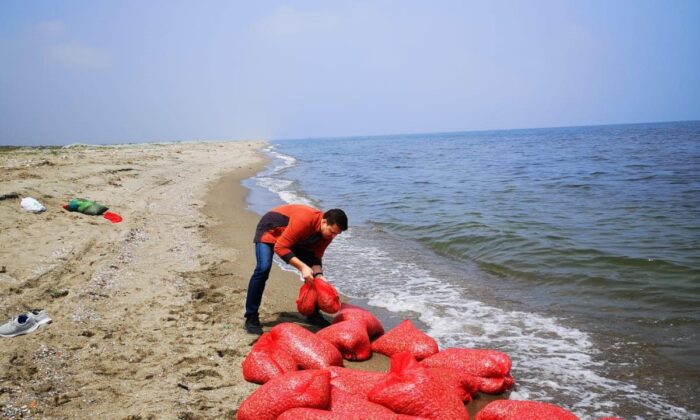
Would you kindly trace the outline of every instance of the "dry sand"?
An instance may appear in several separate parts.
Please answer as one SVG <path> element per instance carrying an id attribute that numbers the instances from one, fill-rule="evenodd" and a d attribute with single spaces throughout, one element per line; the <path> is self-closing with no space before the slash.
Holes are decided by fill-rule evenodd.
<path id="1" fill-rule="evenodd" d="M 258 151 L 263 143 L 231 142 L 68 148 L 3 150 L 0 154 L 0 221 L 0 298 L 0 322 L 31 308 L 46 308 L 54 322 L 30 334 L 13 338 L 0 338 L 0 417 L 25 416 L 59 418 L 174 418 L 201 417 L 218 418 L 233 414 L 242 399 L 256 387 L 242 380 L 240 364 L 254 338 L 242 332 L 240 323 L 246 274 L 250 269 L 247 252 L 214 246 L 207 238 L 218 235 L 217 221 L 203 213 L 208 185 L 229 172 L 237 200 L 216 208 L 228 215 L 234 242 L 250 237 L 252 215 L 243 216 L 243 190 L 235 180 L 252 175 L 265 162 Z M 74 197 L 92 198 L 124 217 L 123 223 L 113 224 L 99 216 L 70 213 L 59 207 Z M 47 207 L 47 211 L 38 215 L 22 211 L 14 195 L 34 197 Z"/>
<path id="2" fill-rule="evenodd" d="M 260 151 L 264 142 L 215 142 L 37 149 L 0 149 L 0 324 L 19 313 L 35 308 L 47 309 L 54 322 L 22 337 L 0 338 L 0 417 L 5 418 L 62 418 L 141 419 L 235 418 L 237 406 L 258 386 L 242 380 L 241 364 L 256 338 L 241 329 L 246 286 L 254 265 L 252 238 L 259 216 L 245 209 L 246 190 L 239 182 L 262 169 L 266 161 Z M 274 267 L 260 312 L 265 329 L 285 320 L 304 324 L 294 305 L 300 282 L 297 276 Z M 114 225 L 101 217 L 66 212 L 60 206 L 75 197 L 90 198 L 110 207 L 125 219 Z M 387 370 L 388 358 L 375 354 L 370 361 L 345 365 L 368 370 Z M 34 197 L 47 207 L 47 211 L 38 215 L 20 210 L 21 197 Z M 469 404 L 472 413 L 491 398 Z"/>

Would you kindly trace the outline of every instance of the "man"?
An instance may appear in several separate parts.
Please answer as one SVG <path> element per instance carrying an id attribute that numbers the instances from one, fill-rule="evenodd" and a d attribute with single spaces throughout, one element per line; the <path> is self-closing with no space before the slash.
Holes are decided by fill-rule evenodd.
<path id="1" fill-rule="evenodd" d="M 311 207 L 297 204 L 277 206 L 263 216 L 257 226 L 254 240 L 256 256 L 256 266 L 248 285 L 245 314 L 245 328 L 250 334 L 263 334 L 262 326 L 259 320 L 259 310 L 264 290 L 272 265 L 273 251 L 283 260 L 297 269 L 307 284 L 312 283 L 314 278 L 325 279 L 322 270 L 322 258 L 325 250 L 336 236 L 348 228 L 347 215 L 341 209 L 331 209 L 324 213 Z M 329 324 L 318 311 L 307 319 L 314 325 L 324 326 Z"/>

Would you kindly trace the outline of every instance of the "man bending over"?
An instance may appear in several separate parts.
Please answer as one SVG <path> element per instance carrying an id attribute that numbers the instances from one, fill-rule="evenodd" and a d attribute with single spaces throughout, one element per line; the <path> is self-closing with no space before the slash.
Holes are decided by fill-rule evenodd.
<path id="1" fill-rule="evenodd" d="M 259 318 L 259 311 L 266 282 L 270 272 L 274 253 L 298 270 L 306 283 L 310 284 L 315 277 L 325 280 L 322 270 L 322 257 L 325 250 L 335 237 L 349 228 L 346 214 L 341 209 L 331 209 L 324 213 L 311 207 L 298 204 L 289 204 L 274 208 L 263 216 L 257 226 L 254 240 L 256 257 L 256 267 L 250 279 L 247 291 L 245 314 L 245 329 L 252 334 L 262 334 L 263 330 Z M 316 309 L 316 313 L 307 318 L 310 323 L 321 326 L 330 325 Z"/>

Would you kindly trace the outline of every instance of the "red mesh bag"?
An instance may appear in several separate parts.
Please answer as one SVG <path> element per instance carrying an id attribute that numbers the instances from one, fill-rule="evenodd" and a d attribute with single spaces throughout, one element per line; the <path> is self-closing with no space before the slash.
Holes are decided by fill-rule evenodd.
<path id="1" fill-rule="evenodd" d="M 314 287 L 317 292 L 317 296 L 318 307 L 323 311 L 330 314 L 333 314 L 339 311 L 340 307 L 339 295 L 336 289 L 330 284 L 320 278 L 316 278 L 314 281 Z"/>
<path id="2" fill-rule="evenodd" d="M 323 370 L 305 370 L 286 373 L 270 380 L 255 391 L 242 403 L 238 410 L 237 420 L 275 420 L 279 415 L 288 410 L 296 407 L 327 408 L 330 403 L 330 372 Z"/>
<path id="3" fill-rule="evenodd" d="M 339 351 L 330 343 L 315 334 L 296 324 L 290 323 L 282 323 L 277 325 L 270 330 L 270 334 L 277 345 L 291 355 L 296 362 L 298 367 L 302 369 L 320 369 L 332 366 L 342 366 L 343 360 Z"/>
<path id="4" fill-rule="evenodd" d="M 415 416 L 419 416 L 437 420 L 469 420 L 469 415 L 461 399 L 448 389 L 441 382 L 434 380 L 410 353 L 403 352 L 395 355 L 391 358 L 391 369 L 383 381 L 376 385 L 368 395 L 368 399 L 373 402 L 384 406 L 397 413 Z"/>
<path id="5" fill-rule="evenodd" d="M 284 413 L 277 418 L 277 420 L 344 420 L 344 418 L 339 416 L 336 414 L 329 411 L 311 408 L 294 408 L 284 412 Z"/>
<path id="6" fill-rule="evenodd" d="M 366 398 L 368 393 L 379 383 L 384 380 L 385 374 L 378 372 L 371 372 L 332 366 L 327 369 L 331 374 L 331 384 L 335 387 L 347 392 L 353 394 Z"/>
<path id="7" fill-rule="evenodd" d="M 543 419 L 552 420 L 579 420 L 573 413 L 555 405 L 541 402 L 512 400 L 497 400 L 490 403 L 477 414 L 476 420 L 539 420 Z"/>
<path id="8" fill-rule="evenodd" d="M 317 291 L 311 286 L 305 283 L 300 288 L 298 297 L 296 301 L 297 309 L 302 315 L 309 316 L 313 315 L 316 311 L 317 303 Z"/>
<path id="9" fill-rule="evenodd" d="M 371 356 L 371 346 L 364 322 L 354 320 L 333 324 L 318 331 L 316 335 L 333 344 L 341 353 L 344 359 L 358 361 L 368 360 Z"/>
<path id="10" fill-rule="evenodd" d="M 478 391 L 479 377 L 471 375 L 459 370 L 442 368 L 427 368 L 428 374 L 434 379 L 442 382 L 459 397 L 462 401 L 469 402 Z"/>
<path id="11" fill-rule="evenodd" d="M 478 391 L 487 394 L 492 394 L 494 395 L 499 394 L 505 391 L 505 377 L 478 377 Z"/>
<path id="12" fill-rule="evenodd" d="M 408 320 L 404 320 L 393 329 L 382 336 L 372 343 L 371 349 L 376 352 L 390 356 L 402 352 L 410 352 L 416 359 L 421 360 L 438 352 L 438 344 L 434 339 L 418 329 Z"/>
<path id="13" fill-rule="evenodd" d="M 349 320 L 359 320 L 364 322 L 366 326 L 368 335 L 372 339 L 384 334 L 384 329 L 379 320 L 370 312 L 362 308 L 346 303 L 342 303 L 338 315 L 334 318 L 333 323 L 337 323 Z"/>
<path id="14" fill-rule="evenodd" d="M 286 411 L 278 417 L 278 420 L 369 420 L 426 420 L 425 418 L 419 417 L 409 416 L 391 413 L 378 416 L 368 417 L 361 413 L 349 413 L 340 415 L 329 411 L 310 408 L 295 408 Z"/>
<path id="15" fill-rule="evenodd" d="M 514 387 L 515 382 L 513 378 L 510 374 L 509 374 L 505 376 L 504 379 L 503 391 L 506 391 Z"/>
<path id="16" fill-rule="evenodd" d="M 370 419 L 384 418 L 388 415 L 394 415 L 393 411 L 381 405 L 373 403 L 362 397 L 348 392 L 331 385 L 331 397 L 330 410 L 336 414 L 341 415 L 345 418 L 354 414 L 362 414 L 364 419 Z"/>
<path id="17" fill-rule="evenodd" d="M 244 379 L 250 382 L 261 384 L 265 383 L 271 379 L 284 373 L 297 370 L 297 365 L 292 356 L 278 346 L 273 340 L 269 333 L 264 333 L 253 346 L 242 365 Z"/>
<path id="18" fill-rule="evenodd" d="M 427 367 L 439 367 L 453 369 L 459 369 L 476 376 L 489 377 L 503 377 L 507 375 L 511 368 L 511 361 L 507 354 L 494 350 L 450 348 L 442 351 L 427 358 L 420 363 Z"/>

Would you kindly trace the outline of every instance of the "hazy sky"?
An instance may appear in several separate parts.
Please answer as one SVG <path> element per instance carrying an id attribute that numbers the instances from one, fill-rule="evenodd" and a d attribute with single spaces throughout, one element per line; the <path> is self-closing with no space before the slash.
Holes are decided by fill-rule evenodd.
<path id="1" fill-rule="evenodd" d="M 700 119 L 700 1 L 661 0 L 657 1 L 319 1 L 53 1 L 1 0 L 0 5 L 0 145 L 21 145 L 261 138 L 270 139 L 492 129 Z"/>

